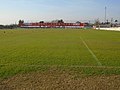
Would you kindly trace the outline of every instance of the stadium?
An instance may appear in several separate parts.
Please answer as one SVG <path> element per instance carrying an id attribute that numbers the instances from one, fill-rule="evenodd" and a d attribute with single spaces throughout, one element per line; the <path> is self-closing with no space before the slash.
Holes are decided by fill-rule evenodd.
<path id="1" fill-rule="evenodd" d="M 1 25 L 0 26 L 0 90 L 120 90 L 120 15 L 120 5 L 120 1 L 106 0 L 45 0 L 1 0 L 0 10 L 1 8 L 0 21 Z M 105 17 L 103 16 L 105 12 Z"/>

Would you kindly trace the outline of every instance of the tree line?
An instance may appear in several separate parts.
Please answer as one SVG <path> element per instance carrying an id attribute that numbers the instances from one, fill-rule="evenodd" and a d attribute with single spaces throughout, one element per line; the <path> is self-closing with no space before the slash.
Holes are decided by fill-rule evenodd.
<path id="1" fill-rule="evenodd" d="M 0 25 L 0 29 L 13 29 L 18 27 L 18 25 L 17 24 L 13 24 L 11 25 Z"/>

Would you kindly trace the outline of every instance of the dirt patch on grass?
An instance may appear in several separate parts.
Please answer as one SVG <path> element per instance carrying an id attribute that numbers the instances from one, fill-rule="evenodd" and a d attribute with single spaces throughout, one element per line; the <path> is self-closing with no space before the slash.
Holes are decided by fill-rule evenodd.
<path id="1" fill-rule="evenodd" d="M 46 72 L 36 72 L 32 73 L 24 74 L 17 75 L 7 79 L 3 80 L 1 80 L 0 85 L 0 90 L 120 90 L 120 75 L 104 76 L 86 76 L 88 77 L 81 75 L 77 75 L 74 73 L 72 73 L 64 71 L 60 72 L 56 71 L 50 71 Z"/>

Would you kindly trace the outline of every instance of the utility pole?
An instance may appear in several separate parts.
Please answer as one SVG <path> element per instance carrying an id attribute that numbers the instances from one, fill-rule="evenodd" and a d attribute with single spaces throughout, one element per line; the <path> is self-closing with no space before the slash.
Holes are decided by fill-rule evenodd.
<path id="1" fill-rule="evenodd" d="M 107 11 L 107 7 L 105 5 L 105 23 L 106 21 Z"/>
<path id="2" fill-rule="evenodd" d="M 111 18 L 111 23 L 113 23 L 113 18 Z"/>
<path id="3" fill-rule="evenodd" d="M 113 18 L 111 18 L 110 27 L 114 26 L 113 25 Z"/>

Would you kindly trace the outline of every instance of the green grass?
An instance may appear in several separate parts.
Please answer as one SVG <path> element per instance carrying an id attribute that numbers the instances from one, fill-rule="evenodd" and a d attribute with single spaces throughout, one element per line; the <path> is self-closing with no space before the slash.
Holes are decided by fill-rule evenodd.
<path id="1" fill-rule="evenodd" d="M 48 69 L 51 67 L 58 67 L 62 69 L 67 69 L 78 72 L 80 71 L 82 73 L 88 75 L 99 74 L 97 75 L 104 74 L 120 74 L 120 32 L 108 31 L 98 31 L 92 30 L 66 29 L 18 29 L 16 30 L 1 30 L 0 33 L 0 77 L 7 77 L 20 73 L 24 73 L 32 71 L 50 70 Z M 99 66 L 98 63 L 93 56 L 88 50 L 81 39 L 82 38 L 89 48 L 95 55 L 98 59 L 102 66 Z M 102 68 L 105 67 L 107 68 Z"/>

